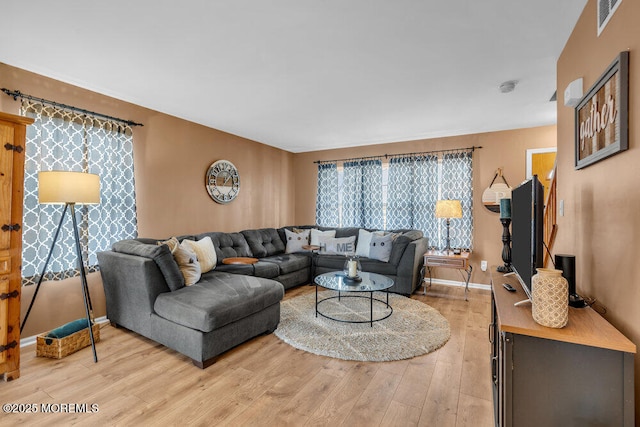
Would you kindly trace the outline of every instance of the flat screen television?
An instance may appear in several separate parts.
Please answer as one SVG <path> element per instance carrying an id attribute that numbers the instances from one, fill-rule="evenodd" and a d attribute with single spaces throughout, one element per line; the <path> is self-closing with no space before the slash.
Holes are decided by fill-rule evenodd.
<path id="1" fill-rule="evenodd" d="M 544 188 L 535 174 L 531 179 L 526 181 L 512 191 L 511 211 L 512 225 L 512 268 L 528 297 L 531 298 L 531 277 L 536 274 L 536 268 L 543 267 L 543 227 L 544 199 Z"/>

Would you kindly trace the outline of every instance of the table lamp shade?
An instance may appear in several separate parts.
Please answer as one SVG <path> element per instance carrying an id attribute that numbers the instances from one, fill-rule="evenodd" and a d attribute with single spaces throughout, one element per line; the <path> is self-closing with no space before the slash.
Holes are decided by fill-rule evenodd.
<path id="1" fill-rule="evenodd" d="M 68 203 L 85 204 L 100 204 L 100 182 L 99 175 L 79 172 L 61 171 L 43 171 L 38 173 L 38 195 L 39 203 L 44 204 L 64 204 Z"/>
<path id="2" fill-rule="evenodd" d="M 436 209 L 435 216 L 438 218 L 462 218 L 462 211 L 461 202 L 458 200 L 439 200 L 436 204 Z"/>

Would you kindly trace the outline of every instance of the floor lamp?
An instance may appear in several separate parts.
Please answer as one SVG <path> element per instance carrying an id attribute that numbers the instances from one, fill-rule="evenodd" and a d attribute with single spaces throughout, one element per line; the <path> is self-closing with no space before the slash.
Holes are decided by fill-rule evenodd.
<path id="1" fill-rule="evenodd" d="M 63 204 L 64 207 L 60 221 L 55 232 L 51 246 L 40 276 L 32 299 L 20 328 L 22 330 L 27 320 L 39 290 L 54 248 L 68 208 L 71 212 L 78 267 L 80 273 L 83 296 L 91 344 L 93 350 L 94 362 L 98 362 L 92 326 L 92 306 L 83 262 L 75 211 L 75 204 L 100 204 L 100 183 L 98 175 L 78 172 L 56 171 L 38 172 L 38 198 L 40 204 Z"/>
<path id="2" fill-rule="evenodd" d="M 446 218 L 447 235 L 446 236 L 446 252 L 448 253 L 450 250 L 450 218 L 462 218 L 462 209 L 460 200 L 438 200 L 436 204 L 436 210 L 435 214 L 436 218 Z"/>

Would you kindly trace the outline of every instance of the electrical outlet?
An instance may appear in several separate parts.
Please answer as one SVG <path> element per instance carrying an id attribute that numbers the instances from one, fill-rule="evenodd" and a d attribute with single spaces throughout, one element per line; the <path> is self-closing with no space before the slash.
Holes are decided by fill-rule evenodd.
<path id="1" fill-rule="evenodd" d="M 486 260 L 482 260 L 481 263 L 481 269 L 482 271 L 486 271 L 487 269 L 487 262 Z"/>

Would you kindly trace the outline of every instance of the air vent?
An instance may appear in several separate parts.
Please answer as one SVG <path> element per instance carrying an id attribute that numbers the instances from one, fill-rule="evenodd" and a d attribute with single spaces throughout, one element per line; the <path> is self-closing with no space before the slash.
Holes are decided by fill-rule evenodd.
<path id="1" fill-rule="evenodd" d="M 597 12 L 598 36 L 601 34 L 605 27 L 620 4 L 623 0 L 598 0 L 597 7 Z"/>

